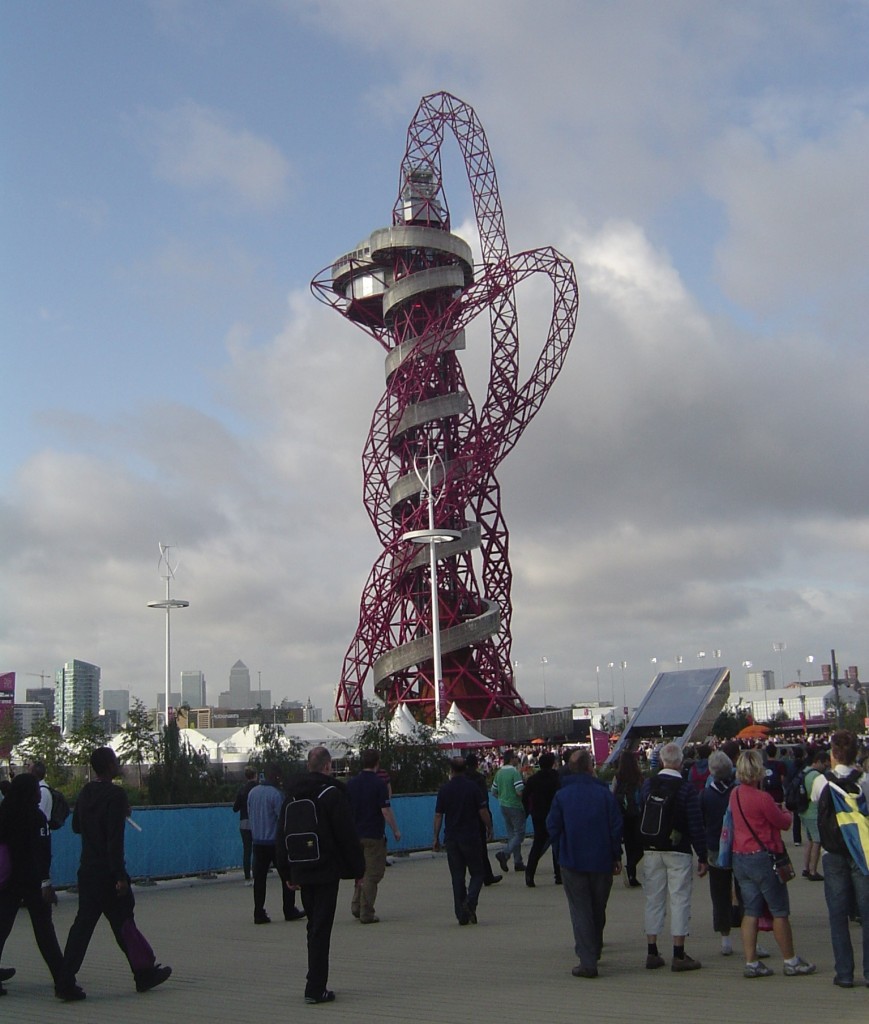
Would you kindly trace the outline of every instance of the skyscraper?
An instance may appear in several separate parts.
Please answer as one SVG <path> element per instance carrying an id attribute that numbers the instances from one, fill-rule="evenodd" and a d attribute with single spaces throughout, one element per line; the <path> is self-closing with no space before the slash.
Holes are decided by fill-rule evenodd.
<path id="1" fill-rule="evenodd" d="M 55 705 L 55 721 L 65 735 L 81 725 L 88 710 L 95 717 L 99 715 L 100 701 L 100 681 L 101 671 L 99 666 L 73 659 L 56 672 Z"/>
<path id="2" fill-rule="evenodd" d="M 129 716 L 130 700 L 130 691 L 125 689 L 119 690 L 111 690 L 105 689 L 102 694 L 102 708 L 108 715 L 112 715 L 117 721 L 118 726 L 125 724 Z"/>
<path id="3" fill-rule="evenodd" d="M 231 667 L 229 684 L 230 706 L 236 708 L 249 708 L 251 704 L 251 683 L 250 672 L 243 661 L 239 660 Z"/>
<path id="4" fill-rule="evenodd" d="M 54 720 L 55 694 L 55 689 L 52 687 L 40 687 L 38 688 L 27 688 L 25 698 L 26 702 L 30 703 L 37 702 L 44 706 L 47 718 Z"/>
<path id="5" fill-rule="evenodd" d="M 193 708 L 202 708 L 206 706 L 206 683 L 204 673 L 200 671 L 181 671 L 181 704 Z"/>

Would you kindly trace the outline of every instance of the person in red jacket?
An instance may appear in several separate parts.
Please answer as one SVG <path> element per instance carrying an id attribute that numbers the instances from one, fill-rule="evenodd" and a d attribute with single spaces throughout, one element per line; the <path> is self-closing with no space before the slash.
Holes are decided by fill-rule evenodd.
<path id="1" fill-rule="evenodd" d="M 789 896 L 786 884 L 776 874 L 770 854 L 783 851 L 782 831 L 791 829 L 792 815 L 779 807 L 772 794 L 761 787 L 766 772 L 760 751 L 750 750 L 739 755 L 736 768 L 738 786 L 732 791 L 729 804 L 733 822 L 733 874 L 739 885 L 744 905 L 744 913 L 741 926 L 745 958 L 744 977 L 751 978 L 771 976 L 774 972 L 757 958 L 757 944 L 758 920 L 766 904 L 773 919 L 773 934 L 784 959 L 783 973 L 787 976 L 801 976 L 815 973 L 816 966 L 795 955 L 793 935 L 789 918 Z"/>

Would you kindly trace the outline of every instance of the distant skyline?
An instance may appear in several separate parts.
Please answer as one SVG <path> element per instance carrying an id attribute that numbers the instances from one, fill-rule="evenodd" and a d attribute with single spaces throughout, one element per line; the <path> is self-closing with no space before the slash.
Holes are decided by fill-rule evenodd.
<path id="1" fill-rule="evenodd" d="M 717 649 L 739 685 L 744 660 L 789 681 L 830 659 L 869 670 L 869 362 L 865 353 L 869 306 L 869 4 L 855 0 L 731 3 L 484 0 L 474 3 L 382 0 L 93 1 L 0 4 L 0 182 L 2 373 L 0 380 L 0 671 L 16 671 L 19 692 L 73 657 L 102 666 L 102 685 L 154 701 L 164 686 L 164 618 L 146 605 L 163 597 L 157 542 L 172 544 L 180 560 L 171 592 L 191 604 L 172 616 L 172 672 L 201 669 L 216 696 L 239 656 L 275 699 L 311 700 L 329 713 L 377 542 L 361 503 L 361 451 L 384 383 L 382 351 L 312 298 L 308 283 L 319 270 L 390 220 L 408 123 L 422 96 L 445 88 L 472 105 L 486 130 L 514 251 L 552 243 L 575 262 L 581 295 L 578 329 L 561 377 L 499 476 L 514 576 L 513 652 L 520 694 L 535 704 L 581 702 L 612 691 L 636 705 L 656 673 Z M 531 286 L 518 290 L 522 367 L 527 372 L 543 342 L 547 297 Z M 444 172 L 454 231 L 472 243 L 468 186 L 450 143 Z M 483 376 L 485 335 L 470 330 L 462 363 L 476 399 Z"/>

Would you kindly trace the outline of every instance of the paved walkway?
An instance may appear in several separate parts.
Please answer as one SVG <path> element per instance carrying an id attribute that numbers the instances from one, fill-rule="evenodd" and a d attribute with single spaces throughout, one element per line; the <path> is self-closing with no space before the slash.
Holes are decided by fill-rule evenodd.
<path id="1" fill-rule="evenodd" d="M 767 962 L 778 971 L 776 978 L 743 980 L 740 950 L 725 959 L 712 932 L 707 882 L 695 879 L 694 918 L 687 948 L 705 967 L 691 974 L 644 970 L 643 890 L 628 890 L 615 879 L 599 979 L 574 979 L 569 971 L 576 964 L 563 889 L 554 886 L 546 859 L 535 889 L 527 889 L 521 876 L 509 873 L 500 884 L 483 890 L 476 926 L 459 927 L 453 916 L 446 856 L 423 854 L 399 859 L 387 871 L 377 903 L 381 924 L 363 927 L 349 915 L 350 883 L 343 883 L 333 938 L 330 983 L 338 995 L 335 1004 L 309 1007 L 304 1002 L 305 926 L 280 920 L 277 878 L 270 875 L 268 901 L 275 922 L 265 927 L 252 924 L 252 892 L 235 872 L 210 880 L 182 880 L 136 890 L 138 922 L 162 961 L 173 965 L 175 974 L 163 988 L 136 995 L 127 966 L 104 921 L 99 924 L 79 979 L 89 996 L 82 1004 L 63 1004 L 54 999 L 25 914 L 19 914 L 3 959 L 18 970 L 0 1004 L 0 1014 L 14 1024 L 180 1022 L 278 1021 L 323 1016 L 334 1022 L 438 1022 L 467 1019 L 504 1024 L 531 1020 L 575 1024 L 578 1019 L 671 1024 L 680 1021 L 782 1019 L 797 1024 L 815 1024 L 818 1018 L 864 1020 L 869 1009 L 869 989 L 835 989 L 822 885 L 797 878 L 790 885 L 797 952 L 818 964 L 818 974 L 807 978 L 784 978 L 778 954 Z M 62 943 L 76 911 L 75 896 L 62 893 L 55 920 Z M 795 864 L 801 864 L 800 849 L 791 851 Z"/>

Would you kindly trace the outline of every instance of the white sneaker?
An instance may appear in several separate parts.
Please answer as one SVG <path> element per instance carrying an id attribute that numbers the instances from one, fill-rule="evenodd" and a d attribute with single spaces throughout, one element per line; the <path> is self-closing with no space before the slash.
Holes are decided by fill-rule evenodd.
<path id="1" fill-rule="evenodd" d="M 765 959 L 770 957 L 770 951 L 758 943 L 756 946 L 756 955 L 758 959 Z"/>
<path id="2" fill-rule="evenodd" d="M 785 961 L 783 968 L 783 973 L 787 976 L 804 976 L 812 974 L 816 971 L 816 965 L 806 961 L 801 957 L 796 957 L 796 963 L 792 964 Z"/>

